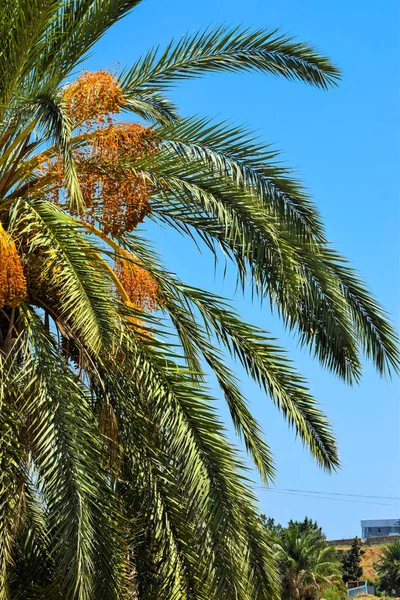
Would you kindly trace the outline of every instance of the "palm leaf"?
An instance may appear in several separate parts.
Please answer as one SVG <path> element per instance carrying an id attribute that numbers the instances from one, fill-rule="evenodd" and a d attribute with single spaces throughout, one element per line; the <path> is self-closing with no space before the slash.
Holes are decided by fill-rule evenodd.
<path id="1" fill-rule="evenodd" d="M 285 222 L 292 231 L 324 242 L 324 233 L 317 210 L 300 185 L 292 176 L 291 172 L 278 162 L 279 154 L 242 127 L 225 124 L 214 123 L 209 119 L 190 118 L 181 119 L 166 127 L 157 129 L 157 136 L 171 151 L 173 156 L 180 154 L 188 164 L 202 159 L 216 174 L 229 176 L 235 184 L 254 193 L 261 206 L 266 206 L 275 215 Z"/>
<path id="2" fill-rule="evenodd" d="M 267 478 L 271 475 L 271 457 L 260 439 L 260 434 L 235 385 L 235 381 L 221 362 L 218 352 L 214 351 L 212 338 L 204 336 L 201 328 L 196 323 L 196 317 L 190 307 L 196 308 L 199 312 L 209 336 L 216 336 L 218 342 L 227 348 L 234 358 L 238 359 L 251 377 L 264 389 L 281 411 L 319 463 L 328 469 L 338 467 L 338 459 L 336 443 L 331 430 L 326 424 L 326 417 L 319 409 L 309 391 L 303 378 L 296 372 L 286 354 L 271 336 L 262 330 L 242 322 L 224 300 L 210 293 L 184 285 L 164 271 L 154 254 L 150 252 L 132 235 L 124 237 L 124 241 L 128 248 L 135 253 L 146 267 L 159 282 L 166 309 L 182 339 L 184 333 L 183 345 L 186 356 L 192 356 L 187 351 L 186 339 L 204 356 L 215 373 L 228 401 L 235 424 L 242 433 L 256 464 Z"/>
<path id="3" fill-rule="evenodd" d="M 84 340 L 89 348 L 97 348 L 111 343 L 113 327 L 113 321 L 116 317 L 110 304 L 111 286 L 103 261 L 96 254 L 96 248 L 93 243 L 89 244 L 82 234 L 82 228 L 76 220 L 66 215 L 52 204 L 45 201 L 28 202 L 21 199 L 14 203 L 11 224 L 25 240 L 31 252 L 41 251 L 45 259 L 45 270 L 50 282 L 59 293 L 59 307 L 55 314 L 70 323 L 74 332 Z"/>
<path id="4" fill-rule="evenodd" d="M 241 27 L 231 28 L 221 26 L 214 29 L 209 29 L 192 35 L 188 34 L 176 42 L 172 41 L 161 53 L 157 46 L 151 50 L 127 71 L 121 76 L 121 83 L 126 94 L 132 90 L 141 91 L 156 91 L 168 89 L 174 82 L 195 77 L 207 72 L 218 71 L 234 72 L 255 70 L 280 76 L 290 79 L 297 79 L 324 89 L 338 82 L 339 70 L 326 58 L 321 56 L 314 48 L 303 43 L 299 43 L 277 30 L 253 30 Z"/>
<path id="5" fill-rule="evenodd" d="M 178 464 L 183 494 L 191 499 L 191 511 L 198 522 L 209 523 L 213 536 L 218 536 L 220 548 L 214 567 L 218 572 L 218 587 L 225 593 L 240 593 L 245 598 L 246 590 L 253 580 L 243 578 L 243 562 L 252 532 L 243 530 L 243 515 L 240 508 L 245 496 L 252 506 L 251 495 L 237 474 L 239 462 L 234 456 L 224 437 L 223 431 L 210 406 L 211 399 L 205 390 L 194 384 L 192 377 L 184 376 L 185 371 L 163 358 L 149 346 L 136 337 L 131 339 L 129 353 L 125 351 L 125 365 L 132 361 L 138 374 L 136 383 L 140 389 L 146 389 L 146 398 L 154 418 L 161 430 L 170 432 L 163 439 L 164 449 L 174 457 Z M 257 572 L 260 577 L 267 577 L 267 573 L 261 574 Z M 248 560 L 252 563 L 251 551 Z M 222 558 L 226 555 L 227 564 Z"/>
<path id="6" fill-rule="evenodd" d="M 28 335 L 27 346 L 32 358 L 32 371 L 30 383 L 30 397 L 34 399 L 34 411 L 31 416 L 30 434 L 32 439 L 32 454 L 46 501 L 49 526 L 53 536 L 53 554 L 56 564 L 56 579 L 63 593 L 68 597 L 85 600 L 92 597 L 94 587 L 95 559 L 103 562 L 100 572 L 105 579 L 105 585 L 96 584 L 97 589 L 101 589 L 106 600 L 115 600 L 120 597 L 121 585 L 121 540 L 109 547 L 118 531 L 111 491 L 100 466 L 100 440 L 90 408 L 90 398 L 83 386 L 77 382 L 73 372 L 59 355 L 56 346 L 48 335 L 41 321 L 35 313 L 27 309 L 22 313 Z"/>
<path id="7" fill-rule="evenodd" d="M 19 369 L 16 359 L 6 360 L 3 352 L 0 352 L 0 492 L 0 600 L 8 600 L 9 579 L 8 572 L 13 560 L 12 555 L 18 524 L 23 477 L 22 468 L 24 453 L 24 448 L 21 442 L 21 433 L 23 429 L 24 389 L 24 376 L 26 372 L 26 367 Z"/>

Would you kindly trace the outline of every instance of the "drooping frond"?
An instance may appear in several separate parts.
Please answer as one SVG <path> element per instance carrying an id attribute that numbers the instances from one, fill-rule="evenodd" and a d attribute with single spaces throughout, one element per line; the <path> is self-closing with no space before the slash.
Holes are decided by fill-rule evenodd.
<path id="1" fill-rule="evenodd" d="M 58 355 L 57 348 L 36 314 L 26 309 L 23 314 L 27 332 L 26 350 L 31 356 L 31 369 L 28 392 L 32 400 L 31 409 L 28 413 L 32 456 L 43 491 L 50 530 L 53 537 L 52 555 L 55 561 L 56 579 L 60 583 L 62 592 L 65 596 L 86 599 L 93 598 L 93 589 L 102 589 L 102 598 L 115 600 L 120 597 L 122 570 L 122 549 L 119 544 L 110 545 L 109 537 L 118 534 L 118 526 L 112 493 L 101 467 L 100 440 L 93 415 L 90 409 L 90 398 L 85 388 L 76 381 L 76 377 L 63 358 Z M 99 572 L 102 584 L 96 580 L 96 559 L 103 563 Z"/>
<path id="2" fill-rule="evenodd" d="M 202 354 L 214 371 L 228 401 L 234 422 L 243 436 L 256 464 L 265 466 L 261 470 L 264 476 L 270 475 L 270 458 L 259 440 L 256 446 L 252 447 L 258 438 L 256 424 L 252 420 L 234 386 L 234 379 L 226 377 L 229 372 L 219 360 L 218 352 L 213 349 L 213 336 L 241 363 L 251 377 L 265 390 L 281 411 L 320 464 L 329 469 L 338 467 L 338 460 L 336 444 L 331 429 L 327 427 L 326 418 L 317 406 L 308 389 L 304 380 L 296 371 L 277 341 L 265 332 L 255 327 L 243 323 L 224 300 L 210 293 L 184 285 L 163 270 L 153 253 L 148 253 L 133 235 L 124 238 L 124 242 L 134 251 L 159 283 L 164 302 L 163 307 L 168 313 L 181 338 L 186 356 L 191 357 L 190 351 L 194 345 L 195 358 Z M 195 309 L 199 312 L 208 335 L 202 332 L 201 326 L 196 323 Z M 251 431 L 251 435 L 246 435 L 247 427 Z M 260 460 L 260 456 L 265 456 L 265 460 Z"/>
<path id="3" fill-rule="evenodd" d="M 324 234 L 318 213 L 299 183 L 294 178 L 291 172 L 278 161 L 280 155 L 269 146 L 264 144 L 252 134 L 242 127 L 213 123 L 210 119 L 190 118 L 181 119 L 166 127 L 156 130 L 159 137 L 171 151 L 173 155 L 179 154 L 189 164 L 193 161 L 202 160 L 215 172 L 231 179 L 234 184 L 242 188 L 253 192 L 260 205 L 264 206 L 290 226 L 294 233 L 305 234 L 316 240 L 324 240 Z"/>
<path id="4" fill-rule="evenodd" d="M 333 371 L 348 381 L 358 380 L 360 368 L 357 343 L 345 300 L 337 280 L 332 273 L 326 270 L 318 256 L 318 251 L 298 243 L 276 218 L 259 205 L 252 194 L 237 187 L 225 178 L 207 170 L 201 172 L 199 163 L 178 165 L 180 161 L 169 155 L 161 168 L 162 157 L 158 157 L 157 165 L 149 166 L 147 171 L 155 184 L 161 187 L 161 183 L 171 191 L 161 193 L 162 202 L 153 203 L 153 214 L 164 211 L 163 205 L 172 196 L 173 200 L 177 196 L 185 208 L 191 203 L 202 217 L 197 219 L 197 228 L 209 238 L 216 237 L 236 263 L 242 288 L 250 281 L 261 297 L 269 297 L 288 326 L 298 328 L 304 345 L 308 345 L 314 354 Z M 176 211 L 174 217 L 180 221 Z"/>
<path id="5" fill-rule="evenodd" d="M 159 194 L 152 204 L 153 218 L 160 219 L 190 235 L 195 231 L 215 254 L 219 246 L 236 263 L 241 284 L 244 290 L 248 281 L 262 298 L 268 296 L 289 328 L 298 328 L 301 342 L 309 347 L 322 363 L 349 382 L 357 381 L 360 376 L 359 341 L 364 338 L 363 346 L 368 356 L 374 360 L 379 372 L 383 373 L 397 362 L 396 335 L 391 325 L 371 310 L 375 301 L 366 299 L 368 294 L 365 288 L 362 294 L 349 292 L 352 286 L 359 286 L 361 282 L 352 282 L 348 272 L 340 276 L 342 258 L 338 255 L 332 260 L 332 252 L 324 239 L 304 241 L 296 228 L 291 227 L 275 214 L 275 209 L 263 204 L 254 188 L 247 190 L 232 180 L 230 170 L 223 167 L 229 159 L 222 156 L 213 159 L 220 164 L 215 169 L 195 145 L 190 151 L 193 157 L 190 161 L 187 155 L 181 156 L 167 146 L 157 154 L 157 162 L 131 164 L 136 173 L 142 170 L 158 188 Z M 375 356 L 367 349 L 376 346 L 377 342 L 380 348 Z M 361 323 L 364 331 L 360 338 L 356 332 Z"/>
<path id="6" fill-rule="evenodd" d="M 20 200 L 14 204 L 12 216 L 12 225 L 26 241 L 28 257 L 27 273 L 31 280 L 31 300 L 48 309 L 53 306 L 54 313 L 66 322 L 85 342 L 89 348 L 97 348 L 111 343 L 115 314 L 109 302 L 111 291 L 111 283 L 107 275 L 106 266 L 98 254 L 98 249 L 84 238 L 79 223 L 50 203 L 39 201 L 30 203 Z"/>
<path id="7" fill-rule="evenodd" d="M 373 363 L 378 372 L 382 375 L 399 372 L 398 349 L 398 338 L 386 312 L 367 288 L 364 282 L 354 269 L 349 266 L 347 261 L 339 254 L 326 247 L 323 259 L 326 267 L 334 272 L 340 283 L 341 289 L 349 304 L 358 338 L 366 355 Z"/>
<path id="8" fill-rule="evenodd" d="M 0 600 L 8 600 L 9 578 L 9 570 L 13 561 L 13 550 L 21 507 L 21 497 L 23 477 L 22 463 L 24 459 L 25 449 L 22 443 L 21 434 L 23 423 L 24 396 L 23 391 L 23 369 L 18 369 L 17 360 L 6 360 L 0 352 L 0 493 Z"/>
<path id="9" fill-rule="evenodd" d="M 66 185 L 70 198 L 70 209 L 77 213 L 82 213 L 84 207 L 84 203 L 81 192 L 74 159 L 71 141 L 72 123 L 65 109 L 65 104 L 60 97 L 41 91 L 32 102 L 33 107 L 36 107 L 38 118 L 38 124 L 44 131 L 45 136 L 53 139 L 54 143 L 59 147 L 63 160 L 64 174 Z"/>
<path id="10" fill-rule="evenodd" d="M 177 107 L 166 97 L 159 92 L 145 91 L 139 92 L 133 91 L 124 93 L 124 101 L 122 107 L 124 111 L 131 112 L 140 117 L 152 122 L 160 124 L 165 124 L 178 119 L 179 115 Z"/>
<path id="11" fill-rule="evenodd" d="M 255 564 L 252 547 L 254 532 L 250 523 L 246 521 L 243 510 L 253 511 L 251 496 L 237 472 L 239 463 L 228 444 L 212 409 L 207 391 L 187 373 L 183 367 L 177 368 L 176 363 L 166 361 L 165 356 L 160 360 L 161 343 L 156 343 L 157 353 L 147 342 L 131 337 L 129 341 L 129 352 L 124 351 L 124 370 L 129 367 L 129 359 L 136 365 L 137 373 L 135 385 L 141 390 L 146 389 L 145 401 L 156 426 L 160 428 L 163 451 L 172 456 L 181 482 L 183 495 L 190 499 L 190 514 L 197 528 L 210 527 L 208 535 L 219 540 L 220 552 L 213 558 L 209 556 L 208 563 L 216 570 L 215 597 L 230 597 L 233 593 L 249 594 L 253 581 L 253 576 L 262 579 L 266 587 L 274 588 L 274 582 L 270 574 L 260 571 L 260 565 Z M 248 498 L 248 504 L 242 510 L 240 500 L 244 497 Z M 250 564 L 246 567 L 245 557 L 248 551 Z M 168 437 L 162 434 L 168 430 Z M 265 560 L 271 560 L 267 553 Z M 221 589 L 221 596 L 216 592 Z"/>

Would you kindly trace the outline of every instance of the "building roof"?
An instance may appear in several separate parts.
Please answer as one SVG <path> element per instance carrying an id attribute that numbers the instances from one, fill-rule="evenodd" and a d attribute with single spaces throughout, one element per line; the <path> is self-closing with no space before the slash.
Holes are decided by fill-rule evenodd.
<path id="1" fill-rule="evenodd" d="M 400 519 L 398 518 L 396 519 L 391 519 L 369 520 L 361 520 L 361 526 L 364 527 L 400 527 Z"/>

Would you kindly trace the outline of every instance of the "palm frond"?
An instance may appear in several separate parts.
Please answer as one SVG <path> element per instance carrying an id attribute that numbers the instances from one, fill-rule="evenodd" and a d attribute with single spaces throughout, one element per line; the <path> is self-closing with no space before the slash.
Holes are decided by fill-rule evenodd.
<path id="1" fill-rule="evenodd" d="M 162 443 L 162 435 L 151 416 L 145 413 L 146 407 L 143 398 L 131 384 L 121 363 L 115 363 L 112 370 L 107 368 L 107 383 L 108 399 L 119 417 L 119 438 L 125 449 L 123 464 L 119 487 L 123 490 L 126 519 L 130 527 L 129 546 L 134 574 L 134 584 L 141 597 L 175 598 L 186 597 L 187 589 L 196 590 L 196 597 L 207 599 L 212 596 L 201 591 L 209 588 L 206 577 L 207 567 L 200 554 L 207 556 L 208 544 L 201 545 L 204 536 L 195 536 L 190 498 L 180 494 L 180 484 L 173 467 L 173 457 L 166 456 Z"/>
<path id="2" fill-rule="evenodd" d="M 263 143 L 243 127 L 230 125 L 226 123 L 215 123 L 205 118 L 190 118 L 178 120 L 166 127 L 156 129 L 158 138 L 170 149 L 173 156 L 180 155 L 188 164 L 200 160 L 220 176 L 224 175 L 231 179 L 234 184 L 253 193 L 256 201 L 270 210 L 274 216 L 279 217 L 294 233 L 298 231 L 300 236 L 308 235 L 312 239 L 324 241 L 324 233 L 318 212 L 298 181 L 294 179 L 292 173 L 279 162 L 279 153 L 273 150 L 270 145 Z"/>
<path id="3" fill-rule="evenodd" d="M 272 306 L 276 306 L 286 325 L 292 328 L 298 328 L 302 344 L 307 345 L 323 364 L 347 381 L 359 380 L 360 372 L 358 346 L 346 299 L 342 295 L 338 280 L 331 271 L 327 270 L 319 255 L 319 246 L 302 244 L 265 207 L 261 207 L 254 195 L 233 185 L 230 180 L 206 168 L 202 161 L 182 164 L 176 157 L 163 155 L 158 157 L 156 165 L 148 163 L 142 173 L 152 180 L 159 190 L 159 199 L 152 204 L 154 217 L 161 212 L 168 219 L 180 220 L 180 213 L 190 223 L 187 213 L 190 207 L 194 207 L 196 227 L 207 240 L 215 238 L 237 265 L 239 281 L 243 291 L 249 282 L 261 299 L 269 298 Z M 165 205 L 172 202 L 174 213 L 169 219 Z M 141 172 L 141 167 L 132 166 L 133 172 Z M 183 211 L 178 213 L 183 204 Z"/>
<path id="4" fill-rule="evenodd" d="M 7 360 L 4 354 L 0 351 L 0 489 L 0 600 L 8 600 L 9 580 L 9 569 L 13 561 L 13 551 L 21 508 L 20 504 L 23 478 L 22 466 L 25 450 L 21 441 L 21 433 L 23 429 L 23 412 L 24 407 L 23 384 L 23 378 L 27 367 L 19 369 L 16 357 Z"/>
<path id="5" fill-rule="evenodd" d="M 46 511 L 46 504 L 42 489 L 38 484 L 38 474 L 31 457 L 26 463 L 24 471 L 23 500 L 21 513 L 13 555 L 13 563 L 10 578 L 10 589 L 11 597 L 19 600 L 30 599 L 39 596 L 38 589 L 42 590 L 51 585 L 54 574 L 54 562 L 51 555 L 51 538 L 48 526 Z M 59 590 L 56 583 L 53 587 L 53 598 L 59 600 Z"/>
<path id="6" fill-rule="evenodd" d="M 160 93 L 152 92 L 149 93 L 145 91 L 141 92 L 134 92 L 124 94 L 124 103 L 122 107 L 124 111 L 131 112 L 145 119 L 157 124 L 166 124 L 177 120 L 179 116 L 177 107 L 167 98 Z"/>
<path id="7" fill-rule="evenodd" d="M 212 339 L 205 332 L 197 322 L 194 314 L 184 302 L 188 300 L 188 296 L 183 292 L 180 298 L 170 293 L 163 287 L 161 287 L 164 301 L 163 308 L 171 318 L 173 324 L 177 331 L 183 347 L 185 356 L 191 368 L 201 372 L 199 363 L 190 360 L 193 356 L 198 360 L 202 354 L 207 363 L 214 373 L 228 405 L 233 422 L 238 435 L 244 439 L 245 445 L 265 483 L 274 477 L 275 471 L 272 456 L 269 448 L 264 439 L 259 425 L 250 412 L 247 401 L 242 395 L 236 378 L 232 372 L 225 364 L 221 353 L 216 349 Z"/>
<path id="8" fill-rule="evenodd" d="M 39 200 L 30 202 L 21 199 L 13 204 L 11 225 L 25 241 L 30 253 L 41 252 L 44 259 L 43 267 L 49 282 L 58 295 L 58 306 L 55 314 L 65 320 L 76 334 L 84 340 L 88 347 L 94 349 L 111 343 L 115 313 L 110 305 L 111 284 L 102 260 L 96 254 L 97 248 L 91 243 L 89 245 L 82 233 L 82 228 L 77 221 L 49 202 Z M 40 302 L 40 297 L 33 300 Z"/>
<path id="9" fill-rule="evenodd" d="M 168 431 L 170 435 L 162 437 L 164 450 L 172 455 L 178 466 L 183 494 L 191 499 L 191 512 L 198 523 L 209 523 L 213 536 L 218 536 L 220 549 L 214 565 L 218 572 L 217 581 L 224 593 L 237 593 L 246 598 L 246 590 L 253 580 L 247 579 L 243 573 L 244 556 L 249 552 L 249 564 L 253 564 L 250 549 L 251 531 L 246 532 L 243 528 L 243 515 L 240 507 L 245 496 L 252 505 L 251 495 L 237 471 L 240 464 L 227 443 L 222 429 L 211 407 L 211 399 L 199 383 L 195 384 L 189 372 L 185 377 L 185 369 L 166 359 L 168 351 L 165 347 L 161 361 L 161 344 L 157 342 L 158 351 L 136 338 L 131 338 L 129 352 L 124 352 L 126 366 L 129 360 L 136 365 L 136 385 L 141 389 L 146 389 L 146 398 L 152 415 L 161 431 Z M 265 572 L 262 576 L 254 565 L 260 577 L 268 577 Z M 226 555 L 227 564 L 222 559 Z"/>
<path id="10" fill-rule="evenodd" d="M 111 546 L 113 537 L 118 531 L 118 523 L 114 521 L 113 495 L 101 467 L 100 439 L 90 407 L 90 397 L 82 384 L 78 383 L 75 375 L 59 353 L 37 314 L 26 307 L 23 313 L 27 335 L 26 347 L 31 356 L 32 370 L 29 385 L 33 411 L 30 416 L 30 430 L 33 458 L 45 498 L 48 516 L 49 527 L 53 537 L 53 554 L 55 562 L 56 580 L 65 596 L 84 600 L 92 598 L 96 570 L 95 559 L 103 561 L 100 572 L 105 581 L 103 586 L 96 584 L 106 600 L 116 600 L 121 590 L 120 564 L 121 556 L 121 539 L 115 546 Z"/>
<path id="11" fill-rule="evenodd" d="M 73 147 L 71 143 L 72 125 L 61 98 L 52 94 L 45 90 L 43 90 L 32 100 L 28 103 L 36 108 L 39 126 L 44 130 L 44 136 L 50 138 L 59 148 L 63 157 L 64 175 L 67 189 L 69 193 L 70 209 L 79 214 L 83 211 L 84 205 L 73 154 Z"/>
<path id="12" fill-rule="evenodd" d="M 46 38 L 44 34 L 54 14 L 61 6 L 61 0 L 19 0 L 15 2 L 3 2 L 0 11 L 0 114 L 2 120 L 11 104 L 15 103 L 15 99 L 23 95 L 23 88 L 21 84 L 25 78 L 31 79 L 37 61 L 46 51 Z"/>
<path id="13" fill-rule="evenodd" d="M 335 468 L 339 465 L 336 442 L 331 429 L 327 424 L 326 416 L 320 410 L 307 387 L 305 381 L 296 371 L 284 351 L 270 335 L 261 329 L 243 323 L 223 300 L 203 291 L 181 286 L 181 294 L 199 309 L 204 321 L 216 334 L 219 341 L 228 348 L 232 355 L 239 360 L 249 374 L 268 394 L 277 406 L 319 463 L 327 469 Z"/>
<path id="14" fill-rule="evenodd" d="M 79 63 L 85 58 L 92 47 L 104 34 L 108 29 L 122 18 L 133 8 L 139 4 L 141 0 L 109 0 L 105 3 L 101 0 L 59 0 L 52 3 L 54 7 L 50 18 L 47 19 L 45 31 L 43 32 L 46 50 L 35 61 L 34 65 L 35 69 L 34 74 L 35 81 L 42 80 L 53 86 L 58 86 Z"/>
<path id="15" fill-rule="evenodd" d="M 336 84 L 340 76 L 339 70 L 329 59 L 322 56 L 312 47 L 303 43 L 296 42 L 290 37 L 275 30 L 267 30 L 263 29 L 253 30 L 241 27 L 232 28 L 221 26 L 214 29 L 208 29 L 193 35 L 187 34 L 178 41 L 171 41 L 164 51 L 160 52 L 158 46 L 152 49 L 123 74 L 121 84 L 126 93 L 135 90 L 159 91 L 170 88 L 175 82 L 196 77 L 205 73 L 215 71 L 237 72 L 254 70 L 284 77 L 288 79 L 297 79 L 324 89 Z"/>
<path id="16" fill-rule="evenodd" d="M 220 384 L 225 393 L 232 412 L 231 402 L 240 410 L 241 419 L 234 412 L 232 416 L 236 426 L 240 426 L 256 464 L 260 469 L 260 456 L 265 456 L 266 476 L 272 475 L 269 467 L 271 460 L 260 440 L 256 424 L 246 413 L 246 407 L 240 401 L 240 393 L 228 384 L 234 383 L 221 364 L 218 353 L 213 351 L 212 336 L 216 336 L 218 342 L 228 349 L 232 356 L 239 360 L 248 373 L 266 392 L 274 402 L 319 463 L 327 469 L 336 468 L 339 463 L 335 439 L 324 414 L 320 410 L 307 387 L 305 380 L 298 374 L 283 350 L 269 334 L 259 328 L 243 323 L 224 300 L 208 292 L 185 285 L 163 269 L 154 253 L 148 251 L 133 234 L 124 238 L 126 246 L 139 257 L 141 261 L 158 281 L 167 311 L 180 335 L 184 334 L 185 338 L 203 355 L 215 373 Z M 190 310 L 191 306 L 199 311 L 208 335 L 204 337 L 201 327 L 197 326 L 194 312 Z M 251 444 L 256 444 L 257 452 Z"/>
<path id="17" fill-rule="evenodd" d="M 382 375 L 399 372 L 399 340 L 395 330 L 389 319 L 388 314 L 384 311 L 379 303 L 367 288 L 364 282 L 355 270 L 349 266 L 348 262 L 336 252 L 327 247 L 324 254 L 325 266 L 334 272 L 340 283 L 341 289 L 349 304 L 358 337 L 366 355 L 373 363 L 378 372 Z"/>

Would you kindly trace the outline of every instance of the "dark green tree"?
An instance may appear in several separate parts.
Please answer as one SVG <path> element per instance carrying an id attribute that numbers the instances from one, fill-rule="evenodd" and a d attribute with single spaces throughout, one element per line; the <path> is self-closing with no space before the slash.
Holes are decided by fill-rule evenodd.
<path id="1" fill-rule="evenodd" d="M 342 563 L 343 581 L 346 583 L 350 581 L 358 581 L 362 576 L 361 558 L 362 554 L 361 545 L 361 540 L 357 537 L 355 537 L 352 543 L 351 547 L 349 551 L 344 551 L 338 552 Z"/>
<path id="2" fill-rule="evenodd" d="M 390 596 L 400 597 L 400 541 L 396 540 L 386 547 L 383 552 L 382 556 L 376 566 L 377 573 L 380 579 L 379 584 L 379 591 Z"/>
<path id="3" fill-rule="evenodd" d="M 318 525 L 317 521 L 313 521 L 313 520 L 306 516 L 303 521 L 296 521 L 290 520 L 288 524 L 288 528 L 297 528 L 299 532 L 304 533 L 310 532 L 317 533 L 323 538 L 326 539 L 322 531 L 322 528 Z"/>
<path id="4" fill-rule="evenodd" d="M 292 525 L 285 529 L 277 544 L 277 559 L 281 577 L 281 600 L 317 600 L 322 597 L 324 589 L 329 588 L 340 581 L 340 560 L 334 547 L 327 545 L 318 530 L 301 530 L 297 527 Z"/>
<path id="5" fill-rule="evenodd" d="M 264 514 L 263 513 L 260 517 L 262 525 L 263 525 L 273 538 L 276 538 L 283 535 L 284 529 L 282 525 L 278 523 L 276 523 L 274 518 L 270 517 L 268 517 Z"/>

